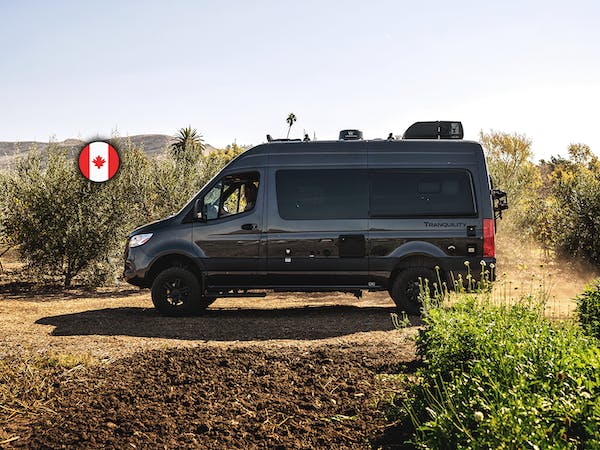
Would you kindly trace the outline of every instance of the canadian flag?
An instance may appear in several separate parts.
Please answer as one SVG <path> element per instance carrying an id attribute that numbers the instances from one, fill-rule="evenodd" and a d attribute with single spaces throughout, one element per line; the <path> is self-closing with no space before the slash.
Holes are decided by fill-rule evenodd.
<path id="1" fill-rule="evenodd" d="M 83 175 L 90 180 L 96 182 L 103 182 L 108 180 L 114 176 L 118 169 L 119 165 L 119 157 L 117 152 L 110 144 L 103 142 L 92 142 L 84 147 L 79 156 L 79 166 Z"/>

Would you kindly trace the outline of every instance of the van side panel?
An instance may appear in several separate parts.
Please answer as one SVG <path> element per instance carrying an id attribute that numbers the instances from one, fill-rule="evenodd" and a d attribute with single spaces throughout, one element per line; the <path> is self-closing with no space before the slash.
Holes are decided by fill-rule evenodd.
<path id="1" fill-rule="evenodd" d="M 469 263 L 474 274 L 480 270 L 479 264 L 484 259 L 487 265 L 496 261 L 492 258 L 483 258 L 483 219 L 493 219 L 489 177 L 482 148 L 479 143 L 467 141 L 404 140 L 400 141 L 293 142 L 264 144 L 249 150 L 230 163 L 225 171 L 235 171 L 252 166 L 268 167 L 268 188 L 265 211 L 264 239 L 267 276 L 267 285 L 292 284 L 338 284 L 345 280 L 355 285 L 373 282 L 378 286 L 389 287 L 390 277 L 394 271 L 412 258 L 419 264 L 425 261 L 439 266 L 447 280 L 450 273 L 466 273 L 465 260 Z M 470 174 L 476 214 L 408 217 L 373 217 L 371 213 L 362 219 L 330 220 L 286 220 L 279 215 L 277 203 L 276 170 L 329 169 L 341 169 L 346 168 L 365 168 L 370 172 L 381 170 L 404 170 L 411 172 L 422 170 L 463 170 Z M 339 238 L 343 236 L 349 236 L 351 241 L 364 236 L 366 258 L 349 259 L 340 257 L 339 248 L 344 245 Z M 286 262 L 287 250 L 292 261 Z"/>
<path id="2" fill-rule="evenodd" d="M 390 278 L 394 271 L 404 263 L 411 266 L 410 257 L 414 259 L 414 264 L 434 264 L 440 267 L 443 278 L 450 282 L 450 272 L 466 274 L 465 260 L 476 273 L 480 271 L 479 264 L 483 256 L 483 218 L 492 218 L 488 176 L 481 147 L 478 143 L 445 141 L 403 141 L 401 146 L 394 142 L 370 141 L 367 145 L 369 172 L 387 171 L 394 169 L 410 173 L 427 172 L 440 174 L 440 180 L 447 171 L 466 171 L 470 174 L 475 212 L 470 214 L 465 211 L 455 215 L 448 212 L 442 215 L 435 213 L 413 217 L 377 217 L 372 214 L 369 220 L 368 249 L 371 279 L 379 285 L 389 287 Z"/>

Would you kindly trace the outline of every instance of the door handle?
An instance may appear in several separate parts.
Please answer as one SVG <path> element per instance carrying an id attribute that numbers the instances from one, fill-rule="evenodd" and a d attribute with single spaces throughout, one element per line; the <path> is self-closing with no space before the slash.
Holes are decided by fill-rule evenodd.
<path id="1" fill-rule="evenodd" d="M 248 224 L 243 224 L 241 227 L 241 229 L 249 231 L 257 230 L 259 225 L 251 223 L 246 223 Z"/>

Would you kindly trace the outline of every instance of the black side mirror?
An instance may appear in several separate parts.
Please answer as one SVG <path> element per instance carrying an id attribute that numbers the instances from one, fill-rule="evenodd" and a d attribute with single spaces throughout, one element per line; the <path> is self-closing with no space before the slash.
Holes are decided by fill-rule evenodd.
<path id="1" fill-rule="evenodd" d="M 206 210 L 204 203 L 203 198 L 200 198 L 195 201 L 194 205 L 193 216 L 195 220 L 197 220 L 205 222 L 207 221 L 207 217 Z"/>
<path id="2" fill-rule="evenodd" d="M 502 211 L 507 210 L 509 207 L 506 192 L 502 191 L 498 189 L 492 189 L 492 195 L 493 205 L 496 218 L 502 218 Z"/>

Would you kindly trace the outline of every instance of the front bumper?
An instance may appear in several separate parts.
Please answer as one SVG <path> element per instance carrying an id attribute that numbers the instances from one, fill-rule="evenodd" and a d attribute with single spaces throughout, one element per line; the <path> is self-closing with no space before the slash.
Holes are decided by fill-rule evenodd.
<path id="1" fill-rule="evenodd" d="M 124 266 L 123 276 L 123 280 L 135 286 L 142 287 L 149 287 L 145 276 L 150 264 L 150 260 L 140 248 L 130 248 L 126 246 Z"/>

